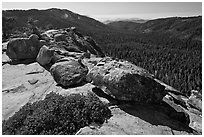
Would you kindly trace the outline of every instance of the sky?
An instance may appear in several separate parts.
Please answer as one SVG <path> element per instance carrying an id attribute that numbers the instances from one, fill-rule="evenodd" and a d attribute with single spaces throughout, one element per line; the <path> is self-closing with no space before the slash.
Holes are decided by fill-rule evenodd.
<path id="1" fill-rule="evenodd" d="M 79 14 L 88 16 L 96 19 L 100 21 L 110 20 L 119 19 L 117 18 L 123 19 L 134 18 L 149 19 L 153 19 L 166 17 L 181 16 L 193 16 L 202 15 L 202 3 L 200 2 L 3 2 L 2 4 L 2 8 L 3 10 L 14 9 L 25 9 L 23 10 L 30 9 L 41 9 L 56 8 L 67 9 L 71 11 Z"/>

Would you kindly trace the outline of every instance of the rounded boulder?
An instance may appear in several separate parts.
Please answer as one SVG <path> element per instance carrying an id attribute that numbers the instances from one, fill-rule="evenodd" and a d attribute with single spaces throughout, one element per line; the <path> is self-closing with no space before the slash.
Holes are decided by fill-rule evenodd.
<path id="1" fill-rule="evenodd" d="M 63 59 L 56 62 L 50 69 L 50 71 L 53 77 L 56 82 L 57 83 L 63 86 L 68 87 L 66 86 L 71 86 L 76 85 L 83 81 L 85 79 L 88 72 L 88 68 L 81 63 L 82 62 L 71 59 L 67 58 L 69 59 Z"/>
<path id="2" fill-rule="evenodd" d="M 42 46 L 37 56 L 36 61 L 40 64 L 42 65 L 46 65 L 50 63 L 53 57 L 54 51 L 55 50 L 50 50 L 47 46 L 43 45 L 45 46 Z"/>
<path id="3" fill-rule="evenodd" d="M 34 34 L 33 34 L 28 38 L 20 38 L 12 39 L 12 40 L 8 42 L 6 53 L 9 58 L 13 60 L 17 60 L 30 59 L 35 59 L 37 56 L 40 49 L 42 45 L 41 46 L 39 39 L 38 41 L 38 36 Z"/>

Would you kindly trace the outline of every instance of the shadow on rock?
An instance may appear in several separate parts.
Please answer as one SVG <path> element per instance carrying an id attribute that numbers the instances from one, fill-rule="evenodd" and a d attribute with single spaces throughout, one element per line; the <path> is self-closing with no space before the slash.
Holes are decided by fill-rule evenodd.
<path id="1" fill-rule="evenodd" d="M 25 60 L 12 60 L 8 62 L 4 63 L 6 64 L 7 63 L 11 65 L 16 65 L 21 64 L 28 65 L 37 61 L 34 59 L 27 59 Z"/>
<path id="2" fill-rule="evenodd" d="M 64 86 L 60 84 L 55 85 L 61 87 L 64 89 L 74 88 L 82 86 L 88 83 L 86 81 L 82 81 L 82 82 L 69 86 Z"/>
<path id="3" fill-rule="evenodd" d="M 132 101 L 125 101 L 117 100 L 112 97 L 104 92 L 99 88 L 96 87 L 92 89 L 92 90 L 97 96 L 105 98 L 113 105 L 117 105 L 118 107 L 119 108 L 128 114 L 133 115 L 131 116 L 137 117 L 153 125 L 158 126 L 166 126 L 172 129 L 172 133 L 174 134 L 173 130 L 178 131 L 182 131 L 194 134 L 201 134 L 190 127 L 189 128 L 190 119 L 188 114 L 181 110 L 181 108 L 174 106 L 171 105 L 173 104 L 168 104 L 171 102 L 165 102 L 163 99 L 162 102 L 159 104 L 138 104 Z"/>
<path id="4" fill-rule="evenodd" d="M 172 129 L 174 130 L 181 131 L 185 131 L 189 133 L 191 133 L 195 132 L 191 127 L 190 129 L 189 124 L 190 120 L 188 116 L 187 118 L 183 112 L 178 112 L 171 107 L 171 106 L 164 102 L 161 103 L 163 104 L 136 104 L 132 105 L 132 104 L 127 106 L 127 105 L 122 104 L 118 106 L 120 109 L 133 116 L 138 117 L 143 120 L 153 125 L 158 126 L 158 125 L 167 126 Z"/>
<path id="5" fill-rule="evenodd" d="M 44 65 L 39 64 L 39 65 L 49 72 L 50 72 L 50 69 L 53 64 L 49 63 L 51 64 L 47 64 L 43 66 Z"/>
<path id="6" fill-rule="evenodd" d="M 105 98 L 111 103 L 108 105 L 115 105 L 119 103 L 120 102 L 116 99 L 115 99 L 112 97 L 103 92 L 104 91 L 99 88 L 95 87 L 91 90 L 98 96 L 104 98 Z"/>
<path id="7" fill-rule="evenodd" d="M 103 92 L 100 88 L 95 87 L 95 88 L 92 89 L 93 92 L 100 97 L 106 98 L 110 103 L 111 104 L 117 104 L 118 107 L 122 110 L 131 115 L 139 118 L 151 124 L 156 126 L 160 125 L 163 126 L 167 126 L 173 130 L 181 131 L 185 131 L 189 133 L 195 133 L 196 135 L 196 131 L 189 127 L 190 120 L 189 115 L 178 108 L 173 107 L 164 101 L 163 101 L 159 104 L 138 104 L 132 101 L 121 101 L 117 100 Z"/>

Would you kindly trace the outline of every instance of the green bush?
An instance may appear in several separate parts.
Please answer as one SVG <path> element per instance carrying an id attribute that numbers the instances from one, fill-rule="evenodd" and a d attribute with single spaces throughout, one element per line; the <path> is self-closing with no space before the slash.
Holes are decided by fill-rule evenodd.
<path id="1" fill-rule="evenodd" d="M 68 96 L 63 96 L 52 92 L 47 95 L 45 99 L 31 104 L 29 103 L 24 106 L 17 112 L 11 117 L 7 120 L 3 122 L 3 134 L 48 134 L 46 135 L 53 134 L 53 135 L 60 134 L 75 134 L 79 129 L 92 123 L 93 122 L 101 124 L 111 116 L 111 113 L 107 106 L 106 106 L 97 98 L 91 94 L 88 94 L 88 96 L 85 96 L 77 94 Z"/>

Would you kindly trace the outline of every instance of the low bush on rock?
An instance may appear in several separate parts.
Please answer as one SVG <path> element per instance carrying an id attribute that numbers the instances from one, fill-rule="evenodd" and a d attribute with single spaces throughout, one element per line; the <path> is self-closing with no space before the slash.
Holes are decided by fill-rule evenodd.
<path id="1" fill-rule="evenodd" d="M 68 96 L 63 96 L 52 92 L 47 95 L 45 99 L 31 104 L 29 103 L 24 106 L 17 112 L 11 117 L 7 120 L 3 122 L 2 128 L 3 134 L 56 134 L 72 134 L 76 133 L 79 129 L 92 123 L 93 122 L 101 124 L 111 116 L 111 113 L 107 106 L 106 106 L 97 98 L 93 94 L 89 94 L 86 96 L 76 94 Z"/>

